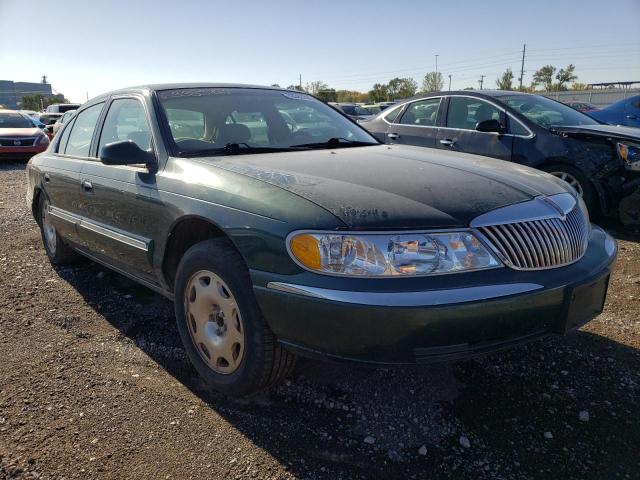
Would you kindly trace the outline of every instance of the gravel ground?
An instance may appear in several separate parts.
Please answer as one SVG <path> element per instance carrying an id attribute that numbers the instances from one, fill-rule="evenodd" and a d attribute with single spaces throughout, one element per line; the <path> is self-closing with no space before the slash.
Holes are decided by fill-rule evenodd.
<path id="1" fill-rule="evenodd" d="M 618 235 L 620 252 L 604 313 L 575 335 L 533 344 L 476 360 L 411 369 L 373 369 L 302 360 L 290 379 L 265 396 L 249 401 L 235 401 L 207 392 L 184 356 L 169 301 L 89 261 L 72 268 L 52 269 L 42 249 L 37 227 L 24 203 L 24 164 L 0 165 L 0 478 L 308 478 L 349 479 L 354 478 L 599 479 L 640 478 L 640 237 Z"/>

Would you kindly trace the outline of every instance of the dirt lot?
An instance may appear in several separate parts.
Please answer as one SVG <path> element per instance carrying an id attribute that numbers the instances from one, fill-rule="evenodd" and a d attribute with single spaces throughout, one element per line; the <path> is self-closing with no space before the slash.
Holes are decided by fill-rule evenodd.
<path id="1" fill-rule="evenodd" d="M 573 336 L 534 344 L 478 360 L 407 370 L 371 369 L 301 360 L 292 377 L 268 395 L 251 401 L 236 401 L 207 393 L 186 359 L 177 335 L 170 302 L 88 261 L 72 268 L 52 269 L 44 254 L 37 229 L 24 202 L 24 164 L 2 164 L 0 174 L 0 478 L 406 478 L 554 478 L 599 479 L 640 478 L 640 238 L 618 236 L 620 252 L 604 314 Z"/>

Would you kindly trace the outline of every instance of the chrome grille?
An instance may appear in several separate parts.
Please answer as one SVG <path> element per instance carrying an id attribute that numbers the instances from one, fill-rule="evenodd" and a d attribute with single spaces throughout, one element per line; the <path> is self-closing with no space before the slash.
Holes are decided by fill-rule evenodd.
<path id="1" fill-rule="evenodd" d="M 575 205 L 573 209 L 564 216 L 482 226 L 479 229 L 492 244 L 505 262 L 512 268 L 523 270 L 530 270 L 552 268 L 569 264 L 575 262 L 583 256 L 587 248 L 589 233 L 589 223 L 579 206 Z"/>

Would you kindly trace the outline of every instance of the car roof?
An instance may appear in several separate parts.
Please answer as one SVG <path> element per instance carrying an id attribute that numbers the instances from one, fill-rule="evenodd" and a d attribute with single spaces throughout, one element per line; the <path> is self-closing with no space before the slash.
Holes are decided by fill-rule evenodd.
<path id="1" fill-rule="evenodd" d="M 259 89 L 281 91 L 308 94 L 308 92 L 277 87 L 251 84 L 227 83 L 205 82 L 191 82 L 187 83 L 175 83 L 153 84 L 146 84 L 128 87 L 106 92 L 91 99 L 85 104 L 88 105 L 94 102 L 109 96 L 126 93 L 146 92 L 178 89 L 201 88 L 240 88 Z"/>

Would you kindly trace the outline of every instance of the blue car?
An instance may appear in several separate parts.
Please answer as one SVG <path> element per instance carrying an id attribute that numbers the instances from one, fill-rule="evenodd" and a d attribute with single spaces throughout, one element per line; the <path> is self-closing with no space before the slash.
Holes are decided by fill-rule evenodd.
<path id="1" fill-rule="evenodd" d="M 618 101 L 603 109 L 589 112 L 590 116 L 605 123 L 615 125 L 620 125 L 640 128 L 640 95 L 638 95 Z"/>

